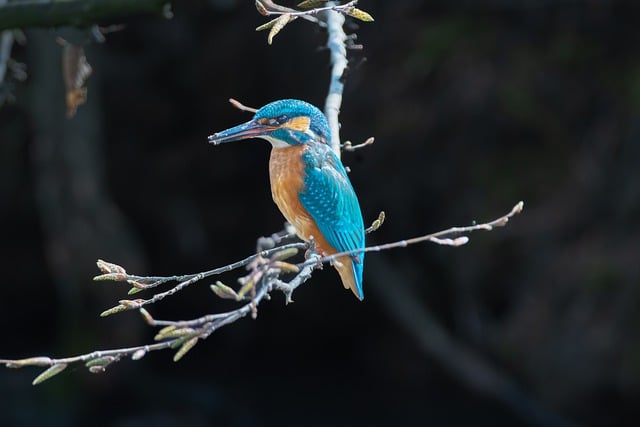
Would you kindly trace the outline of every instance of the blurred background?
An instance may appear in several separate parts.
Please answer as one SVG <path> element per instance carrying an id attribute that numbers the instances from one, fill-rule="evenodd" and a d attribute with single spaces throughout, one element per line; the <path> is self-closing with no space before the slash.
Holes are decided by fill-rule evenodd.
<path id="1" fill-rule="evenodd" d="M 341 116 L 343 138 L 358 143 L 374 135 L 375 145 L 343 156 L 368 224 L 384 209 L 388 221 L 367 239 L 373 245 L 496 218 L 524 199 L 526 210 L 503 229 L 473 234 L 467 247 L 451 248 L 426 244 L 367 255 L 364 303 L 345 291 L 331 267 L 319 272 L 294 294 L 295 303 L 287 306 L 279 293 L 260 306 L 258 320 L 243 319 L 213 334 L 176 365 L 170 352 L 152 353 L 140 361 L 124 361 L 95 376 L 82 368 L 70 369 L 36 388 L 30 384 L 38 369 L 0 370 L 0 425 L 5 426 L 357 426 L 572 426 L 633 426 L 640 415 L 640 83 L 640 6 L 636 1 L 455 0 L 361 1 L 358 6 L 375 16 L 374 24 L 347 23 L 347 33 L 356 33 L 364 49 L 351 51 Z M 256 108 L 278 98 L 297 97 L 322 107 L 328 89 L 329 61 L 323 30 L 301 19 L 289 24 L 268 47 L 265 33 L 253 29 L 266 21 L 249 0 L 174 1 L 172 20 L 152 15 L 106 20 L 126 27 L 83 47 L 94 72 L 87 81 L 88 99 L 72 120 L 66 119 L 59 36 L 78 45 L 90 39 L 88 30 L 25 30 L 25 43 L 13 45 L 12 59 L 26 65 L 26 81 L 9 71 L 1 87 L 4 103 L 0 108 L 0 268 L 2 279 L 0 357 L 61 356 L 152 342 L 154 333 L 135 312 L 99 319 L 98 314 L 127 296 L 125 285 L 92 282 L 98 257 L 118 263 L 134 274 L 167 275 L 202 271 L 241 259 L 255 250 L 256 238 L 282 229 L 283 219 L 271 200 L 267 171 L 269 144 L 260 140 L 212 147 L 206 136 L 251 118 L 229 105 L 230 96 Z M 186 319 L 231 308 L 211 294 L 206 281 L 149 308 L 158 319 Z M 221 277 L 228 285 L 236 282 L 237 272 Z"/>

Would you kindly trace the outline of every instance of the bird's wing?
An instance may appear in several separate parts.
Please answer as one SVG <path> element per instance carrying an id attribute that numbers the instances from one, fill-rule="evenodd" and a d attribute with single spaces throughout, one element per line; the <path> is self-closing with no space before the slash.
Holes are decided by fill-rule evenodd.
<path id="1" fill-rule="evenodd" d="M 314 220 L 327 241 L 338 251 L 347 251 L 364 247 L 364 228 L 362 216 L 358 200 L 349 180 L 343 165 L 334 153 L 327 146 L 323 145 L 321 149 L 311 148 L 305 151 L 306 176 L 304 182 L 305 186 L 299 197 L 302 204 Z M 353 256 L 355 262 L 361 264 L 364 257 L 364 252 Z"/>

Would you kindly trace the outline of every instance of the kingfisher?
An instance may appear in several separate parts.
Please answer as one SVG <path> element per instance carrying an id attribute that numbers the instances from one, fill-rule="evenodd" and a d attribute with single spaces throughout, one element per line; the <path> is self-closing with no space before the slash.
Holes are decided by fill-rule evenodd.
<path id="1" fill-rule="evenodd" d="M 272 102 L 257 110 L 252 120 L 209 136 L 208 141 L 216 145 L 227 142 L 259 137 L 271 143 L 269 170 L 272 198 L 285 218 L 295 228 L 297 236 L 308 243 L 312 238 L 320 255 L 330 255 L 340 252 L 359 250 L 365 248 L 365 231 L 359 202 L 345 169 L 339 158 L 330 147 L 330 131 L 327 119 L 319 109 L 303 100 L 285 99 Z M 362 281 L 364 252 L 359 252 L 338 258 L 332 264 L 339 274 L 345 288 L 350 289 L 360 301 L 364 298 Z"/>

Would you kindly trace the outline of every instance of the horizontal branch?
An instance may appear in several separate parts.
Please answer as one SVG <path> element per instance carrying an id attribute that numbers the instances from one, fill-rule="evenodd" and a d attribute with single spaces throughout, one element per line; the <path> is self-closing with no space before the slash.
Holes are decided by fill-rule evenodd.
<path id="1" fill-rule="evenodd" d="M 261 251 L 242 260 L 217 268 L 203 272 L 193 274 L 170 276 L 140 276 L 127 274 L 123 268 L 117 265 L 98 260 L 98 265 L 104 274 L 94 277 L 94 281 L 108 281 L 125 282 L 133 287 L 129 290 L 129 295 L 171 282 L 179 282 L 166 291 L 155 294 L 150 299 L 120 300 L 119 305 L 104 311 L 100 316 L 105 317 L 120 312 L 135 309 L 139 309 L 146 305 L 152 304 L 181 291 L 188 286 L 209 277 L 227 272 L 246 266 L 260 258 L 268 257 L 287 251 L 294 250 L 294 254 L 300 249 L 306 248 L 306 243 L 296 242 Z"/>
<path id="2" fill-rule="evenodd" d="M 492 221 L 484 223 L 469 226 L 453 227 L 437 232 L 421 236 L 380 245 L 372 246 L 354 250 L 341 252 L 326 256 L 314 261 L 324 263 L 333 261 L 343 256 L 356 255 L 359 253 L 374 252 L 405 247 L 418 243 L 427 242 L 448 246 L 462 246 L 469 242 L 469 238 L 460 234 L 482 230 L 491 232 L 494 228 L 506 226 L 510 219 L 514 216 L 522 212 L 524 208 L 524 202 L 520 201 L 512 208 L 510 212 Z M 302 268 L 311 262 L 305 261 L 304 263 L 297 265 Z"/>
<path id="3" fill-rule="evenodd" d="M 262 9 L 263 13 L 267 16 L 272 15 L 278 15 L 287 14 L 291 16 L 303 16 L 314 15 L 318 14 L 322 12 L 331 11 L 345 11 L 354 8 L 358 1 L 359 0 L 353 0 L 343 5 L 334 4 L 324 7 L 318 7 L 303 11 L 298 11 L 288 8 L 284 8 L 287 10 L 269 10 L 266 8 Z M 268 2 L 262 1 L 263 4 L 268 3 L 274 6 L 274 2 Z"/>
<path id="4" fill-rule="evenodd" d="M 442 245 L 459 246 L 467 243 L 469 238 L 460 234 L 481 230 L 491 231 L 496 227 L 505 226 L 511 218 L 523 210 L 523 202 L 519 202 L 506 214 L 490 222 L 462 227 L 454 227 L 438 232 L 400 241 L 322 257 L 316 252 L 313 240 L 308 243 L 291 243 L 273 247 L 282 240 L 292 236 L 287 232 L 259 239 L 256 254 L 234 263 L 201 273 L 166 277 L 129 275 L 122 266 L 99 260 L 98 266 L 102 273 L 93 280 L 123 282 L 133 286 L 128 294 L 140 292 L 172 281 L 179 282 L 175 286 L 148 299 L 120 300 L 119 305 L 103 312 L 102 316 L 110 315 L 129 310 L 137 309 L 149 325 L 155 327 L 165 326 L 155 337 L 157 343 L 111 350 L 96 351 L 76 356 L 56 359 L 45 356 L 22 359 L 0 359 L 0 364 L 10 368 L 33 366 L 48 367 L 32 381 L 36 385 L 58 374 L 71 364 L 84 363 L 91 373 L 103 373 L 108 366 L 126 356 L 137 361 L 150 351 L 175 349 L 174 361 L 178 361 L 201 340 L 208 338 L 214 331 L 250 314 L 254 319 L 257 315 L 257 307 L 274 289 L 285 294 L 286 303 L 292 302 L 292 293 L 301 285 L 311 278 L 312 272 L 324 263 L 333 261 L 337 258 L 363 252 L 377 251 L 406 246 L 426 241 Z M 192 320 L 180 321 L 155 320 L 143 306 L 154 303 L 170 295 L 176 294 L 188 286 L 205 278 L 244 266 L 248 267 L 249 273 L 238 280 L 242 287 L 238 292 L 220 282 L 210 287 L 218 297 L 245 302 L 241 307 L 231 311 L 206 315 Z M 300 248 L 307 248 L 306 261 L 297 265 L 283 261 L 297 254 Z M 370 229 L 376 230 L 385 219 L 382 211 Z M 280 279 L 281 273 L 295 273 L 295 277 L 287 282 Z"/>
<path id="5" fill-rule="evenodd" d="M 170 17 L 170 2 L 166 0 L 76 0 L 25 0 L 9 2 L 0 6 L 0 30 L 33 27 L 53 27 L 66 26 L 85 27 L 93 25 L 98 20 L 142 14 L 156 14 Z"/>

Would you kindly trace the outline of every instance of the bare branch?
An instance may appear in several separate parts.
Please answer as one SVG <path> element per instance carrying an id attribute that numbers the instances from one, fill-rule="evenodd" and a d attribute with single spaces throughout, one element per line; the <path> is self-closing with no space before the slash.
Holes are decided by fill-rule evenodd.
<path id="1" fill-rule="evenodd" d="M 317 15 L 321 13 L 335 13 L 343 15 L 347 15 L 359 20 L 366 22 L 371 22 L 374 20 L 372 16 L 366 12 L 355 7 L 357 0 L 353 0 L 345 4 L 339 4 L 333 1 L 304 1 L 297 6 L 306 10 L 298 10 L 278 5 L 271 1 L 263 0 L 256 0 L 255 4 L 258 12 L 264 16 L 270 16 L 275 15 L 278 17 L 266 23 L 257 27 L 255 31 L 260 31 L 270 29 L 268 37 L 268 44 L 272 44 L 273 39 L 288 23 L 293 21 L 300 17 L 315 23 L 322 27 L 330 27 L 332 24 L 319 19 L 311 15 Z M 315 7 L 325 2 L 329 6 L 321 7 Z M 342 24 L 344 18 L 340 24 L 340 32 Z"/>
<path id="2" fill-rule="evenodd" d="M 294 13 L 299 12 L 294 9 L 279 5 L 270 0 L 257 0 L 256 5 L 259 11 L 262 15 L 267 16 L 272 15 L 277 13 L 282 14 L 289 13 Z M 321 26 L 325 26 L 325 24 L 317 18 L 312 16 L 311 12 L 306 14 L 300 15 L 300 17 L 309 21 L 317 24 Z M 262 8 L 257 5 L 261 4 Z"/>
<path id="3" fill-rule="evenodd" d="M 13 33 L 9 30 L 4 30 L 0 35 L 0 84 L 3 82 L 6 74 L 7 66 L 11 53 L 11 49 L 13 44 Z"/>
<path id="4" fill-rule="evenodd" d="M 0 86 L 4 81 L 7 69 L 7 65 L 11 55 L 11 51 L 14 39 L 13 32 L 9 30 L 4 31 L 0 32 Z M 0 0 L 0 8 L 4 7 L 7 1 L 8 0 Z M 0 105 L 2 104 L 2 100 L 0 96 Z"/>
<path id="5" fill-rule="evenodd" d="M 147 13 L 160 14 L 168 18 L 171 17 L 170 4 L 169 0 L 149 0 L 127 1 L 101 0 L 68 0 L 64 1 L 46 0 L 24 0 L 9 2 L 0 6 L 0 30 L 33 27 L 47 27 L 70 26 L 86 27 L 101 19 Z"/>
<path id="6" fill-rule="evenodd" d="M 137 308 L 148 324 L 154 327 L 164 327 L 156 336 L 157 343 L 111 350 L 102 350 L 65 358 L 35 357 L 13 360 L 0 358 L 0 363 L 10 368 L 18 368 L 26 366 L 44 366 L 48 368 L 34 379 L 34 386 L 58 374 L 70 364 L 84 363 L 91 373 L 104 372 L 107 366 L 129 355 L 134 360 L 138 360 L 151 351 L 175 349 L 174 361 L 178 361 L 201 340 L 208 338 L 213 332 L 250 314 L 254 319 L 257 315 L 257 307 L 263 299 L 268 298 L 272 289 L 283 292 L 286 304 L 293 302 L 292 293 L 310 278 L 314 270 L 339 257 L 360 252 L 380 251 L 428 241 L 439 244 L 458 246 L 469 241 L 466 236 L 451 237 L 459 234 L 482 230 L 489 231 L 507 224 L 509 219 L 523 210 L 523 202 L 518 202 L 510 212 L 490 222 L 462 227 L 454 227 L 438 232 L 410 239 L 322 257 L 318 255 L 313 244 L 298 243 L 288 244 L 266 250 L 259 250 L 256 254 L 235 263 L 201 273 L 178 276 L 158 277 L 130 275 L 121 266 L 99 260 L 98 265 L 103 273 L 96 279 L 119 281 L 136 284 L 133 289 L 148 289 L 172 281 L 179 281 L 176 286 L 147 300 L 121 300 L 120 305 L 104 312 L 110 314 Z M 247 300 L 246 293 L 251 295 L 247 303 L 237 309 L 222 313 L 209 314 L 192 320 L 182 321 L 156 320 L 143 306 L 157 302 L 167 296 L 175 294 L 190 285 L 207 277 L 236 269 L 243 266 L 250 266 L 250 273 L 239 280 L 242 287 L 239 292 L 229 293 L 239 300 Z M 299 248 L 308 248 L 307 260 L 299 265 L 290 264 L 282 260 L 296 254 Z M 287 282 L 280 279 L 280 274 L 295 271 L 295 277 Z M 377 229 L 384 220 L 384 213 L 382 212 L 370 229 Z M 259 248 L 264 239 L 259 239 Z"/>
<path id="7" fill-rule="evenodd" d="M 284 293 L 285 297 L 285 303 L 288 304 L 293 302 L 292 298 L 292 293 L 301 285 L 311 278 L 312 271 L 322 265 L 320 262 L 320 257 L 317 253 L 313 252 L 307 258 L 308 264 L 304 267 L 296 277 L 288 282 L 285 282 L 276 278 L 272 284 L 273 288 Z"/>
<path id="8" fill-rule="evenodd" d="M 231 271 L 248 265 L 260 257 L 269 257 L 276 256 L 278 260 L 283 259 L 277 255 L 282 252 L 291 249 L 301 249 L 306 248 L 306 244 L 301 242 L 296 242 L 265 250 L 237 262 L 207 271 L 193 274 L 174 276 L 140 276 L 127 274 L 123 268 L 121 272 L 106 272 L 101 268 L 104 274 L 94 277 L 94 281 L 109 281 L 124 282 L 134 287 L 129 290 L 130 295 L 168 283 L 173 282 L 179 282 L 175 286 L 166 291 L 155 294 L 150 299 L 122 300 L 119 301 L 119 305 L 105 311 L 100 315 L 104 317 L 124 311 L 135 309 L 139 309 L 143 307 L 160 301 L 166 297 L 176 294 L 192 284 L 197 282 L 205 278 Z M 104 265 L 102 260 L 98 260 L 98 266 Z M 120 267 L 114 264 L 111 264 L 116 267 Z"/>
<path id="9" fill-rule="evenodd" d="M 177 349 L 173 361 L 178 361 L 200 340 L 205 339 L 215 331 L 250 314 L 255 318 L 257 314 L 257 307 L 264 298 L 268 298 L 269 294 L 274 288 L 280 290 L 285 294 L 287 302 L 291 302 L 291 294 L 296 288 L 309 279 L 317 264 L 311 264 L 298 271 L 297 275 L 288 283 L 277 278 L 283 271 L 285 263 L 280 260 L 283 248 L 291 245 L 285 246 L 262 252 L 237 263 L 207 272 L 193 275 L 192 283 L 205 277 L 209 273 L 229 268 L 233 265 L 238 265 L 251 258 L 252 271 L 244 278 L 260 277 L 252 283 L 251 296 L 248 302 L 238 309 L 222 313 L 211 314 L 187 321 L 171 321 L 155 320 L 146 309 L 139 307 L 139 311 L 148 324 L 155 327 L 164 326 L 156 335 L 155 340 L 159 343 L 117 349 L 96 351 L 76 356 L 56 359 L 45 356 L 22 359 L 0 359 L 0 363 L 9 368 L 19 368 L 27 366 L 44 366 L 48 368 L 34 379 L 33 384 L 36 385 L 62 372 L 68 365 L 84 363 L 91 373 L 104 372 L 107 366 L 127 356 L 131 356 L 132 360 L 139 360 L 148 352 L 167 349 Z M 124 271 L 121 267 L 109 263 L 105 268 Z M 313 253 L 311 257 L 318 260 L 319 254 Z M 264 258 L 270 254 L 272 258 Z"/>
<path id="10" fill-rule="evenodd" d="M 261 13 L 266 16 L 275 15 L 283 15 L 298 16 L 300 17 L 305 16 L 316 15 L 321 12 L 332 11 L 341 12 L 345 13 L 354 8 L 358 1 L 359 0 L 353 0 L 343 5 L 336 4 L 336 2 L 328 2 L 329 6 L 314 8 L 303 11 L 298 11 L 294 9 L 286 8 L 279 6 L 276 8 L 272 7 L 277 5 L 271 1 L 257 0 L 257 4 L 261 2 L 265 9 L 260 9 Z"/>
<path id="11" fill-rule="evenodd" d="M 338 2 L 326 0 L 322 1 L 304 1 L 298 4 L 299 8 L 308 9 L 301 11 L 278 5 L 269 0 L 256 0 L 256 8 L 263 16 L 280 15 L 288 15 L 294 17 L 301 17 L 317 23 L 321 26 L 327 25 L 323 21 L 312 19 L 312 15 L 316 15 L 323 12 L 334 11 L 344 14 L 365 22 L 373 22 L 374 20 L 371 15 L 355 7 L 359 0 L 353 0 L 343 4 L 338 4 Z M 321 7 L 314 7 L 326 2 L 329 6 Z"/>
<path id="12" fill-rule="evenodd" d="M 510 212 L 490 222 L 463 227 L 454 227 L 427 235 L 387 244 L 368 247 L 362 250 L 339 253 L 331 256 L 319 257 L 312 242 L 308 245 L 303 243 L 289 244 L 266 250 L 260 250 L 256 254 L 235 263 L 201 273 L 179 276 L 155 277 L 130 275 L 119 265 L 98 260 L 98 265 L 103 273 L 97 280 L 111 280 L 137 284 L 133 289 L 147 289 L 172 281 L 179 281 L 176 286 L 165 292 L 159 293 L 146 300 L 121 300 L 120 305 L 104 312 L 110 314 L 137 308 L 148 324 L 154 327 L 164 327 L 155 337 L 160 343 L 110 350 L 96 351 L 76 356 L 57 359 L 46 357 L 34 357 L 16 360 L 0 359 L 0 363 L 10 368 L 29 366 L 43 366 L 50 367 L 33 381 L 37 384 L 59 373 L 69 364 L 84 363 L 91 372 L 103 372 L 107 366 L 127 355 L 138 361 L 147 352 L 172 348 L 178 349 L 173 359 L 178 360 L 200 340 L 205 339 L 218 329 L 250 314 L 255 318 L 257 314 L 257 307 L 264 298 L 268 298 L 270 292 L 275 289 L 284 293 L 286 304 L 293 302 L 292 293 L 310 278 L 315 269 L 342 256 L 363 252 L 379 251 L 427 241 L 455 246 L 468 242 L 466 235 L 451 239 L 454 235 L 481 230 L 489 231 L 507 224 L 509 219 L 523 210 L 523 202 L 518 202 Z M 239 280 L 243 288 L 239 292 L 231 294 L 238 300 L 244 300 L 247 293 L 251 294 L 248 302 L 238 309 L 222 313 L 211 314 L 187 321 L 155 320 L 143 306 L 157 302 L 167 296 L 175 294 L 190 285 L 207 277 L 236 269 L 243 266 L 251 266 L 249 274 Z M 310 246 L 306 261 L 297 266 L 282 261 L 296 253 L 297 249 Z M 287 283 L 278 277 L 285 272 L 296 272 L 296 276 Z M 371 228 L 378 227 L 385 220 L 382 212 Z"/>

